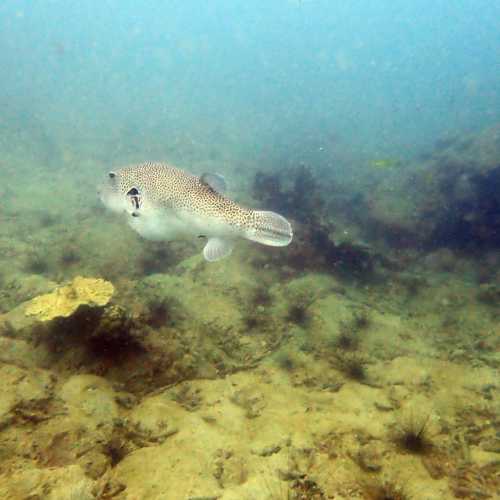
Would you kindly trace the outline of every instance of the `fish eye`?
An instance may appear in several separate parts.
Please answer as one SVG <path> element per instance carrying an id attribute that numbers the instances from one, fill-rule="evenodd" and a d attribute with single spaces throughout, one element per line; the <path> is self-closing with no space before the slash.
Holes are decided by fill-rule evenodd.
<path id="1" fill-rule="evenodd" d="M 114 179 L 116 177 L 116 173 L 112 171 L 108 173 L 109 178 Z"/>

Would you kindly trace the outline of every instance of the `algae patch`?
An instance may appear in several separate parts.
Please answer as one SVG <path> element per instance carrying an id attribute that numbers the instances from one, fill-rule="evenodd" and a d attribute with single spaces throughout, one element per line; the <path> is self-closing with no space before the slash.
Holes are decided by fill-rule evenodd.
<path id="1" fill-rule="evenodd" d="M 58 288 L 52 292 L 47 294 L 41 295 L 29 301 L 25 308 L 25 314 L 28 316 L 35 316 L 42 321 L 48 321 L 58 317 L 69 317 L 82 305 L 96 306 L 101 307 L 107 304 L 111 298 L 114 292 L 114 286 L 109 282 L 99 278 L 86 278 L 78 276 L 72 282 L 67 285 Z"/>

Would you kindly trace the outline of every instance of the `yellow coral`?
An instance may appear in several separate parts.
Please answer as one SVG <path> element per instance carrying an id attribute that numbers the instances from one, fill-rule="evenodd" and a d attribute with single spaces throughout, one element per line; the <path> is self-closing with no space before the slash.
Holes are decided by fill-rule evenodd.
<path id="1" fill-rule="evenodd" d="M 27 304 L 25 310 L 25 314 L 29 316 L 35 316 L 42 321 L 47 321 L 59 317 L 67 317 L 72 315 L 80 305 L 103 306 L 107 304 L 114 292 L 114 287 L 110 282 L 97 278 L 92 278 L 76 277 L 70 284 L 58 288 L 53 292 L 36 297 Z"/>

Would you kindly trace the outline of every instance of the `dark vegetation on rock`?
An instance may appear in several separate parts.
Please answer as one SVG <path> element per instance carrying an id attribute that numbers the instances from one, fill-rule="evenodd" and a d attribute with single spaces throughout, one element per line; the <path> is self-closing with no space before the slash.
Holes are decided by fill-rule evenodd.
<path id="1" fill-rule="evenodd" d="M 255 177 L 253 190 L 255 198 L 268 208 L 283 214 L 292 219 L 295 230 L 294 242 L 285 251 L 272 253 L 268 251 L 263 253 L 272 261 L 278 259 L 297 272 L 302 272 L 314 270 L 332 272 L 348 276 L 367 279 L 373 275 L 375 265 L 377 261 L 386 262 L 382 255 L 373 254 L 366 245 L 346 242 L 335 244 L 334 239 L 336 228 L 328 214 L 330 208 L 326 200 L 331 194 L 326 192 L 325 186 L 320 186 L 311 168 L 301 165 L 295 168 L 286 169 L 276 173 L 258 172 Z"/>

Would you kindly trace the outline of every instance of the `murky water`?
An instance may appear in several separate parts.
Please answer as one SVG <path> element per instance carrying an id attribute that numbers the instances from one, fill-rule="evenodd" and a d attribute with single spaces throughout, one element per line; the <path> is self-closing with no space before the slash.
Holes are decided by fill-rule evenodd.
<path id="1" fill-rule="evenodd" d="M 0 396 L 0 497 L 7 499 L 320 499 L 493 498 L 500 497 L 498 371 L 500 364 L 500 136 L 498 63 L 499 6 L 493 2 L 333 2 L 324 0 L 119 2 L 5 1 L 0 6 L 0 367 L 3 390 Z M 121 213 L 108 212 L 97 193 L 124 166 L 146 161 L 164 161 L 196 176 L 186 183 L 166 182 L 132 176 L 115 201 Z M 288 246 L 261 245 L 242 230 L 255 220 L 234 208 L 239 207 L 277 212 L 291 222 L 294 237 Z M 209 235 L 226 239 L 232 251 L 209 263 L 202 252 Z M 270 223 L 266 242 L 281 231 Z"/>

